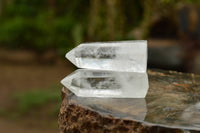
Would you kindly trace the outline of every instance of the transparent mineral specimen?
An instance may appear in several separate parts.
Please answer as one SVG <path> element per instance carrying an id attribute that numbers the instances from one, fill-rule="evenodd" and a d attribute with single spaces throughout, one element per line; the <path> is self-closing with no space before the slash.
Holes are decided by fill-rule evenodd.
<path id="1" fill-rule="evenodd" d="M 121 71 L 142 72 L 146 72 L 147 62 L 147 41 L 143 40 L 139 40 L 141 41 L 127 41 L 109 42 L 105 42 L 85 43 L 81 44 L 66 54 L 66 58 L 68 59 L 75 65 L 79 68 L 86 68 L 91 69 L 106 70 Z"/>
<path id="2" fill-rule="evenodd" d="M 60 82 L 78 96 L 85 97 L 105 97 L 126 98 L 144 98 L 146 95 L 148 88 L 148 78 L 146 73 L 127 72 L 109 71 L 100 70 L 84 69 L 79 69 L 74 72 L 66 77 Z"/>

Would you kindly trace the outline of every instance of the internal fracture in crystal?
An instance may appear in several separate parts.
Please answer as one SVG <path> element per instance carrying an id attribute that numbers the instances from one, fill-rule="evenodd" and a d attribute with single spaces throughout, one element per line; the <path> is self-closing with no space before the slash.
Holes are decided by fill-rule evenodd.
<path id="1" fill-rule="evenodd" d="M 105 97 L 126 98 L 144 98 L 146 95 L 148 88 L 148 78 L 146 73 L 128 72 L 107 71 L 103 70 L 82 69 L 79 69 L 74 72 L 66 77 L 60 82 L 78 96 L 85 97 Z"/>
<path id="2" fill-rule="evenodd" d="M 120 71 L 141 72 L 146 72 L 147 62 L 147 41 L 143 40 L 139 40 L 141 41 L 127 41 L 109 42 L 105 42 L 87 43 L 83 43 L 76 47 L 66 54 L 66 58 L 68 59 L 75 65 L 79 68 L 86 68 L 90 69 L 107 70 Z"/>

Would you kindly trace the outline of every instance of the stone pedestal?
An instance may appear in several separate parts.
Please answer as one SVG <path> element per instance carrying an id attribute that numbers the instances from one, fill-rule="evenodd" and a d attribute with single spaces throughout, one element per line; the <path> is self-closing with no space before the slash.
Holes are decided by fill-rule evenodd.
<path id="1" fill-rule="evenodd" d="M 62 102 L 60 110 L 59 119 L 59 128 L 61 133 L 128 133 L 193 133 L 200 132 L 200 75 L 188 74 L 180 73 L 172 71 L 150 70 L 148 72 L 149 84 L 149 88 L 148 93 L 145 99 L 138 99 L 102 98 L 89 98 L 77 97 L 66 88 L 62 88 Z"/>

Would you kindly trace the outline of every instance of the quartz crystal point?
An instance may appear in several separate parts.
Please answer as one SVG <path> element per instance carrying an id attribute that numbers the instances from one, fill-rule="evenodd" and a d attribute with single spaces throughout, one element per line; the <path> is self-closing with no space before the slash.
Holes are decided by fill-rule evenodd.
<path id="1" fill-rule="evenodd" d="M 85 97 L 105 97 L 126 98 L 144 98 L 146 95 L 148 88 L 148 78 L 146 73 L 127 72 L 107 71 L 101 70 L 83 69 L 79 69 L 74 72 L 66 77 L 60 82 L 78 96 Z"/>
<path id="2" fill-rule="evenodd" d="M 83 43 L 76 47 L 66 54 L 66 58 L 68 59 L 75 65 L 79 68 L 86 68 L 90 69 L 107 70 L 120 71 L 141 72 L 146 72 L 147 62 L 147 41 L 143 40 L 139 40 L 141 41 L 128 41 L 108 42 L 103 42 L 87 43 Z"/>

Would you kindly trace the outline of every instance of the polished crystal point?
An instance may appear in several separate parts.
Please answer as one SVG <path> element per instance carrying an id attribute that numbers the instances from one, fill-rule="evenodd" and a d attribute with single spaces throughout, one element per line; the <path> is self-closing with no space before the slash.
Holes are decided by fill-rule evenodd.
<path id="1" fill-rule="evenodd" d="M 141 41 L 128 41 L 108 42 L 103 42 L 87 43 L 83 43 L 76 47 L 66 54 L 66 58 L 68 59 L 75 65 L 79 68 L 86 68 L 90 69 L 107 70 L 120 71 L 141 72 L 146 72 L 147 62 L 147 41 L 143 40 L 139 40 Z"/>
<path id="2" fill-rule="evenodd" d="M 148 88 L 148 78 L 146 73 L 126 72 L 109 71 L 101 70 L 83 69 L 79 69 L 74 72 L 66 77 L 61 81 L 62 84 L 78 96 L 85 97 L 105 97 L 126 98 L 144 98 L 147 92 Z"/>

